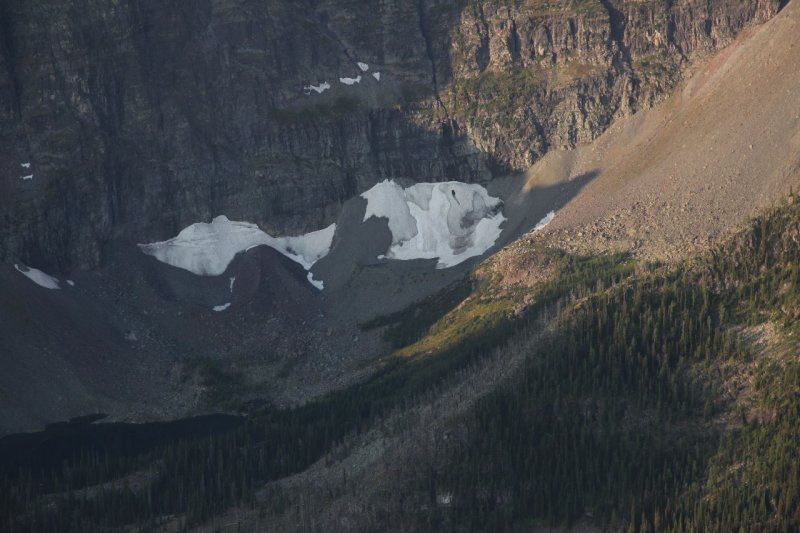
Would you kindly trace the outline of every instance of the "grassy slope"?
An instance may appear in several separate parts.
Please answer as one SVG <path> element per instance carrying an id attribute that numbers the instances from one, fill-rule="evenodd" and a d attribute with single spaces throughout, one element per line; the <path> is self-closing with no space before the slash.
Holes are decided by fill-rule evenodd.
<path id="1" fill-rule="evenodd" d="M 586 298 L 575 298 L 559 330 L 550 341 L 532 349 L 516 379 L 480 400 L 469 417 L 467 437 L 448 446 L 449 462 L 415 474 L 410 486 L 435 488 L 435 493 L 451 495 L 449 504 L 434 506 L 420 523 L 437 526 L 478 526 L 489 529 L 589 521 L 606 528 L 637 530 L 790 530 L 799 526 L 798 429 L 800 425 L 800 369 L 796 341 L 800 306 L 798 276 L 800 210 L 792 205 L 768 212 L 730 242 L 691 265 L 634 274 L 615 286 L 600 289 Z M 758 354 L 736 332 L 764 321 L 777 326 L 778 335 Z M 734 394 L 723 394 L 727 385 L 738 380 L 747 383 Z"/>

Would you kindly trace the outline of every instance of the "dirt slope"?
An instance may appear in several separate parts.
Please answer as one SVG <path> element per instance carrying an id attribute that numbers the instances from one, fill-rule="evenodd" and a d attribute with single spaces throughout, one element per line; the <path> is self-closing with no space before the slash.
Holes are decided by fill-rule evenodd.
<path id="1" fill-rule="evenodd" d="M 631 250 L 643 257 L 662 260 L 678 259 L 726 232 L 762 208 L 785 196 L 800 175 L 800 3 L 792 2 L 771 21 L 739 38 L 734 44 L 701 64 L 680 91 L 658 106 L 618 123 L 591 145 L 567 153 L 553 152 L 530 170 L 528 184 L 533 195 L 539 183 L 565 180 L 595 172 L 599 175 L 559 211 L 545 235 L 567 249 L 584 252 L 611 249 Z"/>

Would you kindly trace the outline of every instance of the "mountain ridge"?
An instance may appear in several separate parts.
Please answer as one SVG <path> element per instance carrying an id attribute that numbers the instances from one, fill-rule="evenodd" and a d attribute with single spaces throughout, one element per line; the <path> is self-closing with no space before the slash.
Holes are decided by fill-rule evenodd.
<path id="1" fill-rule="evenodd" d="M 684 0 L 669 7 L 660 2 L 607 1 L 626 22 L 613 35 L 610 15 L 599 0 L 543 9 L 540 0 L 512 3 L 403 2 L 379 5 L 376 15 L 363 13 L 356 3 L 339 0 L 292 4 L 194 0 L 187 2 L 127 2 L 50 0 L 34 4 L 17 0 L 4 3 L 0 61 L 0 90 L 6 105 L 0 114 L 0 259 L 61 273 L 94 268 L 102 261 L 102 246 L 117 237 L 149 242 L 163 240 L 187 226 L 220 215 L 256 223 L 271 234 L 302 233 L 329 225 L 344 201 L 384 179 L 480 182 L 526 168 L 550 149 L 590 142 L 616 118 L 653 104 L 674 86 L 687 60 L 727 44 L 740 29 L 769 19 L 779 8 L 777 0 L 742 3 Z M 336 80 L 358 74 L 361 60 L 372 69 L 351 87 Z M 305 94 L 302 88 L 326 80 L 333 86 L 322 94 Z M 31 180 L 21 180 L 20 164 L 32 162 Z M 381 72 L 380 81 L 367 74 Z"/>

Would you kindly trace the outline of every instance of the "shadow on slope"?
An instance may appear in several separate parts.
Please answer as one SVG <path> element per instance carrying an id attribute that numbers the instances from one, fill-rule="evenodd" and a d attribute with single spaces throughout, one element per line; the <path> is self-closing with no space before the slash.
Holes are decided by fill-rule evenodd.
<path id="1" fill-rule="evenodd" d="M 358 196 L 344 205 L 331 253 L 316 264 L 312 270 L 316 276 L 324 279 L 326 304 L 331 313 L 347 317 L 358 322 L 371 322 L 377 317 L 398 313 L 458 282 L 479 263 L 501 248 L 532 229 L 551 211 L 557 211 L 598 175 L 591 171 L 570 179 L 568 173 L 544 172 L 538 183 L 531 187 L 528 176 L 520 175 L 495 180 L 487 185 L 488 193 L 504 200 L 503 215 L 507 218 L 498 241 L 484 254 L 447 269 L 435 269 L 436 260 L 418 260 L 408 261 L 377 259 L 391 246 L 391 235 L 386 220 L 372 218 L 362 223 L 367 201 Z M 443 315 L 453 307 L 441 310 Z M 451 305 L 456 306 L 460 301 L 453 301 Z"/>

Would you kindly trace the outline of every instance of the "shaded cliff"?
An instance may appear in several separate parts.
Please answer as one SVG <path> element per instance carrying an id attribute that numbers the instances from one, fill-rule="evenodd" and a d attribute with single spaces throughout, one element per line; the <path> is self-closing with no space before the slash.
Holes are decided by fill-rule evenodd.
<path id="1" fill-rule="evenodd" d="M 282 233 L 316 229 L 330 222 L 346 199 L 382 179 L 486 181 L 495 175 L 525 168 L 552 147 L 570 147 L 596 138 L 615 118 L 652 104 L 674 86 L 691 57 L 727 44 L 741 29 L 769 18 L 778 11 L 779 0 L 749 2 L 680 0 L 671 2 L 622 0 L 518 1 L 384 1 L 369 6 L 350 0 L 259 2 L 252 0 L 41 0 L 3 0 L 0 11 L 0 261 L 18 260 L 54 271 L 91 268 L 101 261 L 103 244 L 119 236 L 141 241 L 162 239 L 193 222 L 219 214 L 256 222 L 269 232 Z M 332 86 L 320 94 L 308 87 Z"/>

